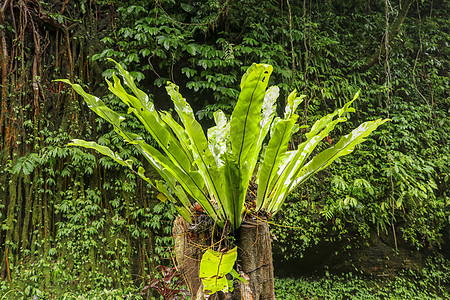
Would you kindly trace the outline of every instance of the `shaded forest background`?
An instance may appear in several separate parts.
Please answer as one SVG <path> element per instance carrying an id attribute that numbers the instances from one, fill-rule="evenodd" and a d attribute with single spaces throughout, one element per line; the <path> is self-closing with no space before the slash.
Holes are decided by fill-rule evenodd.
<path id="1" fill-rule="evenodd" d="M 282 91 L 278 104 L 281 113 L 286 95 L 294 88 L 308 97 L 301 108 L 301 125 L 310 126 L 315 120 L 341 106 L 361 88 L 361 96 L 356 102 L 357 112 L 346 126 L 334 133 L 339 136 L 363 121 L 388 117 L 392 121 L 375 132 L 357 151 L 315 177 L 290 198 L 285 209 L 274 218 L 272 229 L 275 235 L 276 271 L 280 275 L 293 275 L 289 265 L 306 272 L 316 271 L 326 265 L 338 270 L 356 270 L 365 274 L 392 275 L 403 268 L 419 270 L 430 260 L 434 266 L 449 266 L 450 252 L 450 116 L 449 80 L 450 2 L 446 0 L 345 1 L 285 0 L 281 1 L 107 0 L 3 0 L 0 6 L 0 47 L 1 89 L 0 142 L 0 291 L 8 285 L 21 289 L 32 295 L 36 289 L 57 294 L 67 291 L 109 288 L 126 288 L 152 277 L 158 264 L 171 264 L 171 226 L 175 211 L 171 205 L 159 201 L 155 192 L 133 174 L 94 152 L 65 146 L 72 138 L 98 140 L 138 164 L 145 164 L 103 121 L 95 116 L 69 87 L 53 80 L 68 77 L 125 114 L 127 109 L 115 97 L 108 96 L 103 76 L 110 77 L 114 66 L 105 59 L 112 58 L 122 63 L 139 82 L 141 88 L 151 94 L 158 109 L 171 110 L 164 86 L 168 79 L 177 84 L 204 124 L 211 124 L 212 112 L 218 109 L 230 114 L 238 94 L 238 79 L 253 62 L 273 64 L 272 84 L 279 84 Z M 128 114 L 124 125 L 136 131 L 146 130 Z M 335 142 L 335 136 L 328 136 L 319 150 Z M 449 283 L 450 275 L 440 269 L 442 284 Z M 291 143 L 294 147 L 302 138 L 302 129 Z"/>

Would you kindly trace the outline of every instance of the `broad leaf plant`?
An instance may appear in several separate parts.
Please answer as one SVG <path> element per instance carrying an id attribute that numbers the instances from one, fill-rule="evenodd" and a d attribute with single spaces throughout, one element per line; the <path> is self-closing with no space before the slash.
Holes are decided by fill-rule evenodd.
<path id="1" fill-rule="evenodd" d="M 356 111 L 350 106 L 359 93 L 341 108 L 315 122 L 303 141 L 295 147 L 288 147 L 292 136 L 299 128 L 296 111 L 304 96 L 298 97 L 295 90 L 288 97 L 283 117 L 275 117 L 279 89 L 276 85 L 267 88 L 272 69 L 271 65 L 253 64 L 242 77 L 240 85 L 240 94 L 230 119 L 220 110 L 214 113 L 215 126 L 208 129 L 206 136 L 201 125 L 196 119 L 192 108 L 179 92 L 179 86 L 169 82 L 165 88 L 172 101 L 181 124 L 168 112 L 156 110 L 148 95 L 137 87 L 131 75 L 119 64 L 113 60 L 131 95 L 114 73 L 112 82 L 106 80 L 110 91 L 128 105 L 128 113 L 133 114 L 140 120 L 158 145 L 158 149 L 147 143 L 142 136 L 122 130 L 121 123 L 125 118 L 120 114 L 108 108 L 102 100 L 85 92 L 82 87 L 67 80 L 60 80 L 71 85 L 85 100 L 89 108 L 112 125 L 117 133 L 140 152 L 160 175 L 161 180 L 154 181 L 145 176 L 145 171 L 141 166 L 136 170 L 131 160 L 124 160 L 108 147 L 92 142 L 76 139 L 70 144 L 94 149 L 130 169 L 153 186 L 167 199 L 177 204 L 178 213 L 192 224 L 194 203 L 198 202 L 206 213 L 221 227 L 228 224 L 235 229 L 239 228 L 245 216 L 244 206 L 249 185 L 257 184 L 255 213 L 264 211 L 269 216 L 275 214 L 281 207 L 287 196 L 309 178 L 329 165 L 339 157 L 350 154 L 368 135 L 387 120 L 380 119 L 363 123 L 347 135 L 341 137 L 336 144 L 311 158 L 311 154 L 321 141 L 328 136 L 338 123 L 345 122 L 347 114 Z"/>

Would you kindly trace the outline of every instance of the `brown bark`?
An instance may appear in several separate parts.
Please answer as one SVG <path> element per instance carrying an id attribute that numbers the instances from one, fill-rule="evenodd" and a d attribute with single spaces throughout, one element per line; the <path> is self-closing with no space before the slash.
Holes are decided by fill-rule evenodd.
<path id="1" fill-rule="evenodd" d="M 0 117 L 0 129 L 0 135 L 4 129 L 3 123 L 7 112 L 6 98 L 7 94 L 6 87 L 7 89 L 7 77 L 8 59 L 9 61 L 5 30 L 6 26 L 5 13 L 9 3 L 9 0 L 6 0 L 3 4 L 0 10 L 0 25 L 2 26 L 0 29 L 0 49 L 2 58 L 0 62 L 1 70 L 1 82 L 2 86 L 1 91 L 1 96 L 2 102 L 1 100 Z"/>
<path id="2" fill-rule="evenodd" d="M 243 222 L 242 226 L 235 232 L 236 244 L 238 247 L 238 256 L 236 269 L 238 270 L 241 276 L 247 279 L 248 285 L 239 281 L 235 281 L 233 292 L 227 294 L 217 293 L 209 298 L 202 292 L 202 285 L 199 276 L 200 261 L 203 254 L 209 245 L 218 245 L 212 239 L 211 228 L 207 228 L 203 230 L 193 229 L 189 229 L 191 226 L 182 217 L 178 217 L 174 223 L 173 232 L 175 240 L 175 248 L 176 260 L 178 269 L 184 278 L 193 300 L 216 299 L 257 300 L 275 300 L 271 242 L 268 224 L 262 221 Z"/>
<path id="3" fill-rule="evenodd" d="M 197 294 L 201 286 L 201 282 L 199 275 L 200 262 L 203 251 L 208 245 L 208 237 L 204 231 L 193 232 L 188 230 L 189 224 L 181 217 L 177 217 L 173 226 L 173 232 L 175 243 L 176 262 L 179 271 L 183 276 L 191 295 L 192 299 L 196 299 Z"/>
<path id="4" fill-rule="evenodd" d="M 85 199 L 88 190 L 101 189 L 103 183 L 114 183 L 120 173 L 105 169 L 99 163 L 97 173 L 105 175 L 101 183 L 93 182 L 79 164 L 72 161 L 72 155 L 64 150 L 67 136 L 64 132 L 71 132 L 71 137 L 86 136 L 87 129 L 91 134 L 104 134 L 104 131 L 91 130 L 95 115 L 90 113 L 83 114 L 86 105 L 73 98 L 69 87 L 51 80 L 69 77 L 73 82 L 75 77 L 82 82 L 90 81 L 90 86 L 99 88 L 104 81 L 99 70 L 104 69 L 96 64 L 87 67 L 88 57 L 102 50 L 94 13 L 111 5 L 100 6 L 94 1 L 88 1 L 90 8 L 83 12 L 74 0 L 53 1 L 53 5 L 35 0 L 0 0 L 0 73 L 0 164 L 4 167 L 0 175 L 0 222 L 4 221 L 0 229 L 0 280 L 11 282 L 13 286 L 20 286 L 28 276 L 24 271 L 31 267 L 37 272 L 41 290 L 46 292 L 61 280 L 51 274 L 50 264 L 56 261 L 65 264 L 67 275 L 73 270 L 81 270 L 86 274 L 98 269 L 105 274 L 111 274 L 111 265 L 102 263 L 106 260 L 114 258 L 109 253 L 115 249 L 114 241 L 117 237 L 126 242 L 128 253 L 136 240 L 126 233 L 115 233 L 106 225 L 99 228 L 98 237 L 91 238 L 98 246 L 90 248 L 88 253 L 83 253 L 88 259 L 80 263 L 73 259 L 73 249 L 82 243 L 69 249 L 60 245 L 72 239 L 77 243 L 74 230 L 68 236 L 59 234 L 59 225 L 69 219 L 72 206 L 65 206 L 68 210 L 57 210 L 65 201 Z M 132 275 L 150 273 L 154 270 L 151 260 L 151 240 L 147 240 L 142 248 L 142 262 L 138 270 L 131 269 L 130 263 L 119 271 L 114 267 L 115 280 L 110 286 L 121 286 L 125 277 L 131 279 Z M 102 209 L 100 215 L 90 216 L 79 233 L 91 226 L 90 221 L 104 220 L 109 226 L 117 211 L 123 217 L 120 211 L 112 207 L 110 201 L 111 196 L 120 198 L 119 194 L 105 189 L 102 193 L 103 201 L 99 205 Z M 38 155 L 40 160 L 35 162 L 32 173 L 24 167 L 18 169 L 19 159 L 31 153 Z M 134 193 L 127 194 L 127 202 L 137 206 L 133 201 L 137 199 L 146 199 L 147 187 L 143 185 Z M 91 276 L 86 277 L 84 283 L 77 274 L 76 279 L 67 286 L 57 286 L 62 289 L 91 284 L 95 279 Z M 140 226 L 141 219 L 129 216 L 128 221 Z M 62 19 L 54 17 L 63 13 Z M 81 188 L 86 184 L 86 191 Z"/>
<path id="5" fill-rule="evenodd" d="M 273 262 L 272 255 L 271 240 L 268 223 L 258 220 L 250 222 L 244 222 L 239 229 L 238 252 L 238 259 L 244 273 L 249 276 L 249 284 L 255 300 L 270 300 L 275 299 L 274 288 Z"/>

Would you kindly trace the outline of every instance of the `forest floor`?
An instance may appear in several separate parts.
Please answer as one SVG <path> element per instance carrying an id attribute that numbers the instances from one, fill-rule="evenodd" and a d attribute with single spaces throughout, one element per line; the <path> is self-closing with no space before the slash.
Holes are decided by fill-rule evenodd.
<path id="1" fill-rule="evenodd" d="M 400 300 L 421 299 L 450 299 L 450 287 L 441 285 L 439 282 L 433 282 L 427 279 L 420 278 L 415 273 L 403 274 L 393 279 L 363 277 L 350 273 L 339 276 L 328 274 L 322 277 L 309 277 L 276 279 L 275 285 L 276 297 L 280 300 L 296 300 L 300 299 L 317 300 L 332 300 L 348 299 L 357 300 L 361 299 L 374 300 L 392 300 L 396 299 Z"/>
<path id="2" fill-rule="evenodd" d="M 430 276 L 426 277 L 420 276 L 413 272 L 406 272 L 394 278 L 384 278 L 366 277 L 349 273 L 339 275 L 325 274 L 321 276 L 308 276 L 297 278 L 275 278 L 275 292 L 277 300 L 342 300 L 346 299 L 357 300 L 395 300 L 450 299 L 450 286 L 433 281 Z M 83 292 L 69 292 L 59 295 L 42 294 L 38 291 L 33 295 L 25 295 L 24 291 L 12 290 L 0 292 L 0 300 L 33 299 L 88 300 L 147 299 L 170 299 L 165 297 L 158 298 L 155 291 L 154 297 L 147 298 L 141 294 L 141 288 L 129 288 L 124 289 L 87 291 Z M 186 299 L 182 296 L 174 299 Z"/>

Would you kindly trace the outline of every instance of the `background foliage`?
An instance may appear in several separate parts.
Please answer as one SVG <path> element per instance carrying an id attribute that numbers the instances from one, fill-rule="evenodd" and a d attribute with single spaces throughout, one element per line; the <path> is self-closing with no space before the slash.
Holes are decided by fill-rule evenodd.
<path id="1" fill-rule="evenodd" d="M 230 113 L 236 101 L 238 80 L 248 66 L 255 62 L 273 64 L 272 84 L 281 82 L 280 108 L 288 90 L 296 89 L 308 96 L 299 111 L 303 125 L 308 125 L 341 105 L 361 88 L 361 97 L 356 101 L 357 112 L 339 134 L 345 133 L 363 120 L 389 117 L 392 121 L 370 137 L 353 155 L 319 174 L 293 196 L 274 222 L 283 226 L 272 226 L 280 256 L 293 262 L 324 245 L 334 253 L 346 253 L 376 244 L 379 236 L 390 249 L 390 258 L 404 249 L 426 255 L 439 253 L 449 258 L 450 151 L 449 48 L 449 1 L 413 0 L 391 1 L 246 1 L 96 0 L 58 1 L 6 0 L 0 6 L 1 73 L 0 156 L 0 265 L 1 291 L 11 288 L 21 289 L 27 297 L 39 293 L 55 295 L 72 290 L 127 288 L 132 282 L 141 283 L 153 273 L 156 265 L 168 263 L 173 208 L 157 201 L 155 192 L 111 161 L 94 153 L 64 146 L 73 138 L 89 137 L 113 148 L 124 158 L 135 155 L 101 120 L 94 117 L 70 89 L 51 80 L 64 77 L 81 84 L 95 95 L 106 95 L 101 74 L 111 76 L 112 64 L 106 62 L 107 56 L 119 61 L 139 80 L 141 88 L 153 95 L 156 107 L 171 110 L 163 85 L 169 79 L 177 84 L 204 124 L 211 124 L 211 113 L 219 108 Z M 125 110 L 116 98 L 102 99 L 119 110 Z M 127 126 L 140 131 L 138 121 L 127 118 Z M 334 143 L 334 135 L 323 141 L 323 146 Z M 296 145 L 303 137 L 301 130 L 294 138 Z"/>

